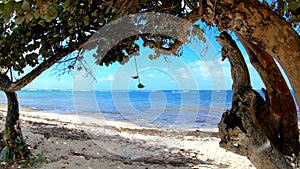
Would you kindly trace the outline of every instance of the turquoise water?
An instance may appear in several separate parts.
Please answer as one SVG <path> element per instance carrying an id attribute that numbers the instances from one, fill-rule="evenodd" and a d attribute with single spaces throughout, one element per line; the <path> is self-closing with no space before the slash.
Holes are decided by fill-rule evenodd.
<path id="1" fill-rule="evenodd" d="M 220 120 L 222 113 L 231 107 L 232 91 L 212 91 L 208 90 L 194 91 L 179 91 L 175 90 L 157 91 L 86 91 L 56 90 L 23 90 L 18 92 L 19 102 L 22 107 L 26 107 L 44 112 L 50 112 L 62 114 L 78 114 L 79 116 L 101 116 L 111 120 L 117 120 L 128 121 L 136 124 L 142 126 L 165 128 L 181 128 L 185 127 L 192 128 L 215 128 Z M 1 93 L 0 103 L 6 103 L 6 99 L 3 93 Z"/>

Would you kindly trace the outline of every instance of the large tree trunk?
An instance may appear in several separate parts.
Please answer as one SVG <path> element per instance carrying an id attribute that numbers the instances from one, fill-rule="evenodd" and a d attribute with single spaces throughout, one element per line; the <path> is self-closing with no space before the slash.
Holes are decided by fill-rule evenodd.
<path id="1" fill-rule="evenodd" d="M 7 99 L 7 113 L 5 126 L 5 130 L 9 131 L 9 137 L 14 140 L 19 136 L 22 136 L 21 131 L 20 123 L 19 118 L 19 104 L 17 96 L 18 95 L 14 92 L 5 92 Z"/>
<path id="2" fill-rule="evenodd" d="M 277 148 L 270 141 L 261 129 L 261 126 L 257 125 L 257 123 L 253 117 L 258 113 L 265 110 L 265 104 L 263 98 L 255 91 L 250 88 L 240 88 L 234 93 L 232 104 L 233 104 L 232 108 L 223 114 L 221 121 L 219 124 L 219 130 L 221 138 L 220 147 L 240 155 L 247 157 L 257 169 L 292 169 L 293 167 L 291 163 L 287 161 Z"/>
<path id="3" fill-rule="evenodd" d="M 219 127 L 221 139 L 220 146 L 228 150 L 244 156 L 247 156 L 256 168 L 269 168 L 271 169 L 276 168 L 280 169 L 293 168 L 291 164 L 285 158 L 282 153 L 285 147 L 290 150 L 290 146 L 292 151 L 297 151 L 299 148 L 294 146 L 299 144 L 298 140 L 295 142 L 289 142 L 289 139 L 295 141 L 294 138 L 286 138 L 282 134 L 280 127 L 285 127 L 289 125 L 278 122 L 278 119 L 283 119 L 281 115 L 275 116 L 269 112 L 274 109 L 268 100 L 266 101 L 255 91 L 251 88 L 249 74 L 246 64 L 241 53 L 236 44 L 228 33 L 223 32 L 217 39 L 222 46 L 222 55 L 223 59 L 228 58 L 231 64 L 231 71 L 233 79 L 233 89 L 234 93 L 232 101 L 232 108 L 223 114 Z M 294 130 L 298 131 L 298 129 L 292 128 L 292 132 L 286 131 L 289 135 L 293 135 Z M 270 67 L 275 70 L 274 64 Z M 295 133 L 296 137 L 298 137 L 298 132 Z M 270 75 L 270 79 L 275 76 Z M 283 108 L 281 110 L 287 110 L 289 109 Z M 284 101 L 288 99 L 281 99 Z M 274 136 L 275 140 L 272 140 Z M 266 72 L 268 73 L 268 68 Z"/>
<path id="4" fill-rule="evenodd" d="M 27 157 L 30 153 L 22 135 L 19 116 L 19 104 L 17 96 L 18 95 L 14 92 L 5 92 L 7 99 L 7 113 L 5 126 L 4 135 L 5 146 L 9 148 L 10 150 L 9 159 L 23 159 Z"/>
<path id="5" fill-rule="evenodd" d="M 217 1 L 213 0 L 203 0 L 202 4 L 200 12 L 196 11 L 189 18 L 200 18 L 207 23 L 211 25 L 216 25 L 221 30 L 225 30 L 230 29 L 240 34 L 240 36 L 256 45 L 278 61 L 284 70 L 289 79 L 295 93 L 296 99 L 299 106 L 300 98 L 300 71 L 299 67 L 300 63 L 300 38 L 299 36 L 292 27 L 290 23 L 286 22 L 284 18 L 278 15 L 259 1 L 255 0 L 221 0 Z"/>
<path id="6" fill-rule="evenodd" d="M 256 116 L 259 123 L 262 127 L 265 133 L 272 142 L 283 154 L 291 156 L 292 154 L 297 155 L 299 152 L 299 138 L 298 123 L 297 112 L 292 95 L 277 65 L 273 59 L 269 54 L 252 43 L 247 41 L 243 38 L 237 33 L 237 34 L 243 45 L 246 49 L 248 53 L 250 60 L 252 64 L 256 69 L 263 81 L 267 89 L 265 92 L 267 105 L 269 109 L 267 112 L 260 112 Z"/>

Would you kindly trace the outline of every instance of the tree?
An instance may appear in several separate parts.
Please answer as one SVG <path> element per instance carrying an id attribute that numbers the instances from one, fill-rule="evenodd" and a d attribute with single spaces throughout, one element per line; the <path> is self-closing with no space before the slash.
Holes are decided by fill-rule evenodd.
<path id="1" fill-rule="evenodd" d="M 192 23 L 201 20 L 210 26 L 216 26 L 221 31 L 233 31 L 246 49 L 252 63 L 262 78 L 266 86 L 265 100 L 251 88 L 248 70 L 244 63 L 243 57 L 233 39 L 225 32 L 221 33 L 218 39 L 222 46 L 222 58 L 228 58 L 232 66 L 233 88 L 234 93 L 232 109 L 224 113 L 219 126 L 221 137 L 221 146 L 231 151 L 248 157 L 257 168 L 291 168 L 291 163 L 286 160 L 286 156 L 299 156 L 299 136 L 296 107 L 290 92 L 274 60 L 275 58 L 285 71 L 291 83 L 298 103 L 300 99 L 299 72 L 300 40 L 299 35 L 294 28 L 298 29 L 300 5 L 298 1 L 270 1 L 270 3 L 253 0 L 222 0 L 218 1 L 206 0 L 186 0 L 181 2 L 169 0 L 165 1 L 136 1 L 116 0 L 104 1 L 82 0 L 52 0 L 48 1 L 36 0 L 25 0 L 21 1 L 7 0 L 0 3 L 0 20 L 1 24 L 0 47 L 0 67 L 4 71 L 0 76 L 0 89 L 6 93 L 8 105 L 4 136 L 6 146 L 10 151 L 2 148 L 2 152 L 13 152 L 8 157 L 13 158 L 26 157 L 28 153 L 25 148 L 19 121 L 19 110 L 16 92 L 32 81 L 44 71 L 56 63 L 65 63 L 69 69 L 73 69 L 76 62 L 83 58 L 79 55 L 69 55 L 75 51 L 80 51 L 91 35 L 108 23 L 125 15 L 144 12 L 163 12 L 183 18 Z M 140 38 L 144 41 L 144 45 L 155 49 L 158 54 L 165 51 L 180 56 L 180 47 L 187 39 L 180 40 L 161 34 L 140 33 L 129 37 L 120 41 L 103 56 L 95 56 L 99 65 L 108 65 L 117 61 L 123 63 L 130 58 L 131 54 L 139 51 L 139 45 L 136 41 Z M 32 71 L 24 75 L 25 67 L 32 67 Z M 18 79 L 13 78 L 14 72 L 23 75 Z M 186 32 L 188 28 L 183 27 L 182 32 Z M 101 55 L 101 48 L 97 52 Z"/>
<path id="2" fill-rule="evenodd" d="M 48 1 L 36 0 L 26 0 L 20 1 L 10 0 L 0 1 L 0 21 L 1 25 L 0 46 L 0 66 L 1 70 L 0 79 L 0 89 L 7 95 L 7 112 L 5 128 L 3 132 L 4 138 L 4 145 L 1 146 L 1 156 L 2 160 L 7 158 L 12 159 L 20 159 L 27 158 L 29 154 L 22 135 L 19 118 L 19 105 L 16 92 L 24 87 L 32 81 L 43 72 L 56 63 L 62 63 L 69 64 L 67 69 L 73 69 L 75 64 L 81 57 L 69 54 L 80 51 L 83 45 L 91 35 L 104 25 L 124 15 L 141 12 L 145 9 L 148 11 L 166 11 L 175 13 L 176 9 L 179 5 L 174 9 L 166 3 L 148 1 L 132 3 L 130 0 L 122 3 L 118 1 L 68 0 L 52 0 Z M 110 51 L 104 61 L 98 64 L 109 64 L 116 61 L 121 61 L 131 53 L 139 50 L 138 46 L 135 42 L 137 39 L 137 35 L 126 39 L 126 43 L 121 42 Z M 33 69 L 28 73 L 24 75 L 24 70 L 27 66 Z M 19 79 L 13 78 L 16 73 L 21 75 Z M 129 53 L 123 53 L 123 49 Z M 163 7 L 163 9 L 158 8 Z"/>

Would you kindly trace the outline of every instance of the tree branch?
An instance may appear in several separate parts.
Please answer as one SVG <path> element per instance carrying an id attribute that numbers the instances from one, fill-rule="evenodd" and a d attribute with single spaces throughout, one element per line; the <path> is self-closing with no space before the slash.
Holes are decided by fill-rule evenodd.
<path id="1" fill-rule="evenodd" d="M 177 55 L 177 51 L 179 47 L 184 43 L 176 39 L 175 40 L 173 44 L 171 44 L 169 48 L 164 47 L 153 40 L 148 40 L 146 37 L 146 35 L 140 35 L 140 36 L 144 42 L 143 46 L 146 47 L 144 46 L 149 46 L 150 48 L 154 48 L 160 52 L 160 53 L 165 54 L 172 54 Z"/>
<path id="2" fill-rule="evenodd" d="M 185 17 L 183 19 L 187 20 L 187 21 L 192 24 L 189 24 L 182 25 L 182 30 L 180 31 L 180 35 L 177 37 L 180 37 L 180 40 L 176 39 L 175 39 L 174 43 L 171 44 L 169 48 L 163 47 L 164 46 L 158 43 L 160 42 L 155 42 L 157 41 L 147 39 L 145 34 L 141 34 L 139 35 L 142 39 L 144 42 L 143 46 L 149 46 L 150 48 L 154 48 L 163 54 L 173 54 L 177 55 L 177 50 L 186 42 L 187 38 L 187 33 L 190 26 L 194 23 L 198 21 L 202 18 L 203 11 L 204 7 L 203 8 L 204 2 L 203 4 L 202 0 L 200 2 L 200 7 L 196 8 L 190 13 Z"/>
<path id="3" fill-rule="evenodd" d="M 300 63 L 300 37 L 288 22 L 283 18 L 257 0 L 226 0 L 222 1 L 213 1 L 218 3 L 214 4 L 215 13 L 210 12 L 211 8 L 205 8 L 202 20 L 209 24 L 215 24 L 221 30 L 225 30 L 230 29 L 237 32 L 247 40 L 258 46 L 278 61 L 283 68 L 288 77 L 295 92 L 296 100 L 300 103 L 300 88 L 299 81 L 300 71 L 299 67 Z M 212 0 L 206 0 L 206 3 L 210 2 Z M 258 25 L 264 25 L 262 26 L 256 26 Z"/>
<path id="4" fill-rule="evenodd" d="M 3 89 L 3 91 L 17 91 L 21 89 L 31 82 L 43 72 L 49 68 L 61 59 L 74 51 L 75 50 L 73 50 L 69 48 L 65 48 L 61 50 L 60 50 L 57 55 L 55 55 L 46 60 L 45 60 L 30 72 L 24 76 L 20 79 L 12 83 L 11 84 L 8 88 Z"/>
<path id="5" fill-rule="evenodd" d="M 235 93 L 239 88 L 247 87 L 251 87 L 249 71 L 242 55 L 237 45 L 230 35 L 226 32 L 225 31 L 221 33 L 219 37 L 216 37 L 218 42 L 221 44 L 222 48 L 222 61 L 226 58 L 228 58 L 230 62 L 231 68 L 231 73 L 233 81 L 233 85 L 232 88 Z"/>

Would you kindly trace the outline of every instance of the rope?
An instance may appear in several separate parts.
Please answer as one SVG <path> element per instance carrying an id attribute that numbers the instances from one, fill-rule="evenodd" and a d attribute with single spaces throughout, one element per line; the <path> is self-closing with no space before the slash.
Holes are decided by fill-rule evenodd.
<path id="1" fill-rule="evenodd" d="M 140 80 L 138 72 L 138 68 L 136 58 L 136 56 L 134 56 L 135 65 L 137 78 L 139 83 L 140 83 Z"/>

